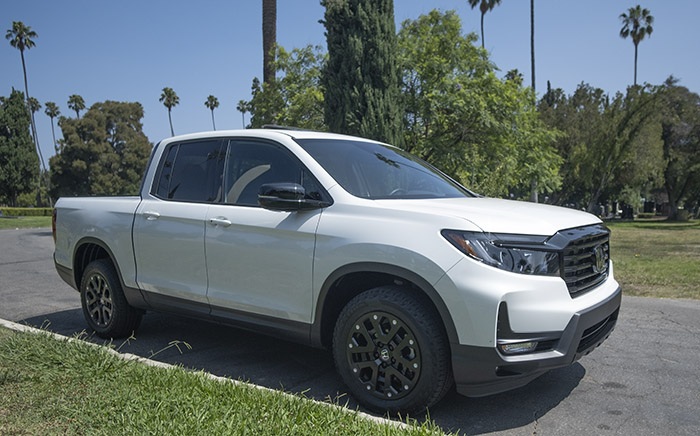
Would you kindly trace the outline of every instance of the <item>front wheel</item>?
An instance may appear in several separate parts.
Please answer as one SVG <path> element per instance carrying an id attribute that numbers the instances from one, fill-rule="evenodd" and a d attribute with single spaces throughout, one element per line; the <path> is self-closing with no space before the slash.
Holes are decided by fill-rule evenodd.
<path id="1" fill-rule="evenodd" d="M 89 326 L 99 336 L 103 338 L 118 338 L 130 335 L 138 328 L 142 318 L 142 311 L 129 305 L 125 297 L 117 274 L 112 264 L 106 259 L 99 259 L 90 263 L 84 271 L 81 282 L 81 302 L 84 316 Z"/>
<path id="2" fill-rule="evenodd" d="M 427 307 L 425 302 L 401 287 L 388 286 L 371 289 L 358 295 L 347 304 L 339 316 L 333 335 L 333 353 L 337 370 L 353 395 L 361 404 L 371 410 L 410 413 L 421 412 L 439 401 L 451 387 L 452 381 L 448 342 L 438 316 Z"/>

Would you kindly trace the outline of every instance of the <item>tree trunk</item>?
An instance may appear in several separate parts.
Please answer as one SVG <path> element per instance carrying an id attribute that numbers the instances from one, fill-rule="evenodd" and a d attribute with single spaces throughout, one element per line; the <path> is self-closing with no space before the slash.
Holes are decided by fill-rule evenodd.
<path id="1" fill-rule="evenodd" d="M 274 56 L 274 47 L 276 43 L 276 0 L 262 0 L 262 21 L 263 43 L 263 82 L 268 84 L 273 82 L 275 79 Z"/>
<path id="2" fill-rule="evenodd" d="M 39 184 L 41 184 L 41 175 L 42 167 L 46 172 L 46 168 L 45 164 L 38 140 L 38 136 L 36 130 L 34 114 L 29 107 L 29 100 L 30 96 L 28 90 L 28 81 L 27 77 L 25 60 L 23 54 L 23 50 L 20 50 L 25 88 L 27 107 L 30 112 L 30 116 L 32 136 L 36 147 L 37 154 L 40 160 L 39 175 Z M 37 206 L 41 206 L 40 186 L 37 189 Z M 16 203 L 16 197 L 15 200 Z"/>
<path id="3" fill-rule="evenodd" d="M 485 12 L 482 12 L 481 15 L 481 31 L 482 49 L 486 48 L 485 47 L 484 36 L 484 18 Z"/>
<path id="4" fill-rule="evenodd" d="M 171 130 L 171 136 L 175 136 L 174 133 L 171 116 L 171 110 L 172 109 L 168 108 L 168 112 L 169 122 Z"/>
<path id="5" fill-rule="evenodd" d="M 214 111 L 212 108 L 211 113 L 212 117 L 213 129 L 216 130 L 214 115 Z"/>
<path id="6" fill-rule="evenodd" d="M 53 121 L 53 116 L 51 119 L 52 134 L 54 147 L 56 151 L 58 150 L 57 148 L 55 136 L 54 126 Z"/>
<path id="7" fill-rule="evenodd" d="M 246 113 L 242 112 L 242 128 L 245 129 L 245 119 L 244 114 Z"/>
<path id="8" fill-rule="evenodd" d="M 637 83 L 637 67 L 638 49 L 638 45 L 639 44 L 635 43 L 635 50 L 634 69 L 634 84 L 636 87 Z"/>
<path id="9" fill-rule="evenodd" d="M 531 21 L 531 74 L 532 88 L 535 92 L 535 42 L 534 35 L 535 31 L 534 20 L 534 0 L 530 0 L 530 7 L 531 11 L 530 15 Z"/>

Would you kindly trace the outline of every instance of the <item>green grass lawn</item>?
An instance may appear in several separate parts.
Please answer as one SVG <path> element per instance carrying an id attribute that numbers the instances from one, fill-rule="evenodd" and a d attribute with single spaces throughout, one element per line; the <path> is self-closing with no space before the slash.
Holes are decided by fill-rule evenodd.
<path id="1" fill-rule="evenodd" d="M 80 341 L 73 342 L 61 341 L 44 334 L 22 333 L 0 328 L 0 435 L 380 435 L 412 435 L 443 434 L 432 422 L 418 425 L 414 422 L 405 429 L 364 419 L 354 413 L 314 402 L 300 396 L 291 396 L 272 391 L 257 389 L 250 386 L 212 380 L 200 372 L 190 372 L 181 368 L 169 369 L 148 366 L 139 362 L 122 360 L 102 348 L 97 348 Z"/>
<path id="2" fill-rule="evenodd" d="M 606 223 L 611 230 L 611 256 L 614 263 L 614 273 L 625 294 L 640 296 L 700 299 L 700 220 L 686 222 L 641 221 L 618 223 Z"/>
<path id="3" fill-rule="evenodd" d="M 51 227 L 51 223 L 52 217 L 48 216 L 34 216 L 30 217 L 4 218 L 0 218 L 0 229 L 32 228 L 47 227 Z"/>

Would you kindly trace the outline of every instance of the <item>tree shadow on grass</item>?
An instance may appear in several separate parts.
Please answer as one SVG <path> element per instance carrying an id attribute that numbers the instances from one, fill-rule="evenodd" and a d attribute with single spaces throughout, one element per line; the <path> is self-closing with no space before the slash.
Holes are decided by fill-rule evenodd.
<path id="1" fill-rule="evenodd" d="M 345 387 L 336 374 L 331 353 L 243 330 L 166 314 L 148 313 L 132 339 L 125 342 L 116 340 L 111 344 L 123 352 L 210 373 L 247 381 L 274 389 L 280 389 L 320 400 L 335 399 L 353 409 L 359 406 L 345 391 Z M 517 428 L 533 423 L 567 397 L 585 375 L 585 369 L 578 363 L 568 367 L 548 372 L 523 388 L 489 397 L 469 398 L 461 396 L 453 389 L 443 400 L 430 410 L 429 417 L 447 432 L 460 430 L 460 434 L 481 434 Z M 34 326 L 47 326 L 48 330 L 68 336 L 83 332 L 86 328 L 81 309 L 73 309 L 25 319 L 20 322 Z M 183 347 L 167 347 L 173 341 L 187 342 L 192 348 Z M 106 343 L 103 339 L 88 335 L 89 340 L 98 343 Z M 427 418 L 427 414 L 416 418 L 421 421 Z"/>

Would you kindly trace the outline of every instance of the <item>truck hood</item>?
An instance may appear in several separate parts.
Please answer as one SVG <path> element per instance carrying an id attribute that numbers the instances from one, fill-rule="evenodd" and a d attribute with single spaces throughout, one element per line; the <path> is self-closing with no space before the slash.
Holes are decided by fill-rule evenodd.
<path id="1" fill-rule="evenodd" d="M 403 209 L 443 216 L 448 216 L 466 219 L 486 232 L 550 236 L 560 230 L 600 223 L 600 219 L 591 214 L 573 209 L 556 206 L 539 204 L 529 202 L 487 198 L 454 198 L 452 199 L 403 200 L 380 200 L 393 209 Z"/>

